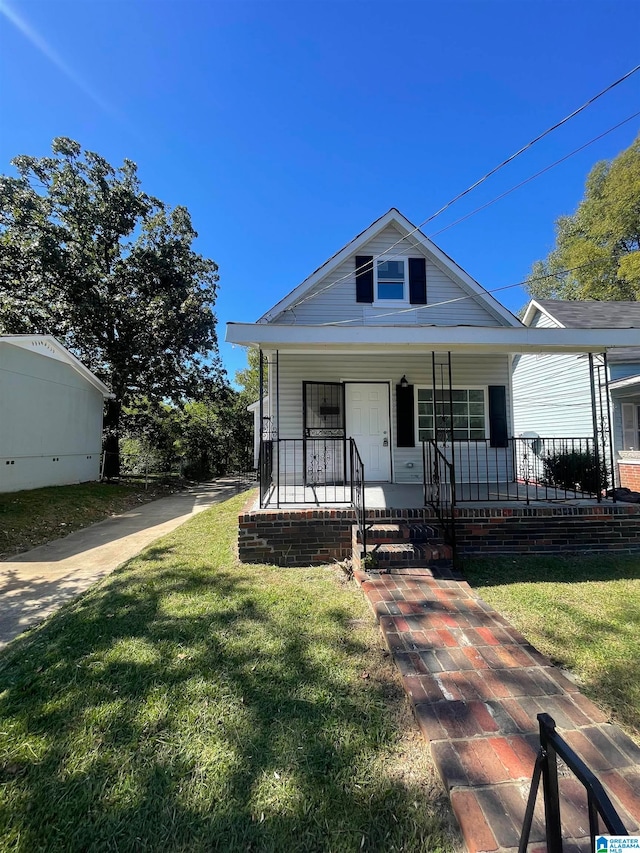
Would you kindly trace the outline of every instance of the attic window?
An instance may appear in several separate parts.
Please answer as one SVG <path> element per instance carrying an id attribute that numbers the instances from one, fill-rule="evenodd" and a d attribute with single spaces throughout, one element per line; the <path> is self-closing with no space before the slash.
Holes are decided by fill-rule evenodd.
<path id="1" fill-rule="evenodd" d="M 376 267 L 376 301 L 406 301 L 407 265 L 404 259 L 396 259 L 390 260 L 382 260 L 377 262 Z"/>

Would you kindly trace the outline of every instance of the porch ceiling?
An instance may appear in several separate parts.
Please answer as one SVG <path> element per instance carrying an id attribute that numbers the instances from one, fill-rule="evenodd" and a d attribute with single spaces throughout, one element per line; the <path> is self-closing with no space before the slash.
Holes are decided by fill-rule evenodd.
<path id="1" fill-rule="evenodd" d="M 565 352 L 572 353 L 600 352 L 617 347 L 640 346 L 640 329 L 561 329 L 520 327 L 436 326 L 331 326 L 260 324 L 232 323 L 227 324 L 226 341 L 240 345 L 271 348 L 303 353 L 326 351 L 330 345 L 332 352 L 384 352 L 413 350 L 488 353 Z"/>

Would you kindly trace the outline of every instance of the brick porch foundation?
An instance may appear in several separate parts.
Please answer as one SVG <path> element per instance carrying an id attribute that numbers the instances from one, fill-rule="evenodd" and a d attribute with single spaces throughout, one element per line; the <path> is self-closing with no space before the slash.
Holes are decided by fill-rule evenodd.
<path id="1" fill-rule="evenodd" d="M 468 506 L 458 508 L 456 525 L 458 548 L 461 555 L 549 553 L 594 553 L 614 550 L 628 553 L 640 551 L 640 505 L 603 503 L 590 505 Z M 239 557 L 244 562 L 269 563 L 286 566 L 319 564 L 350 558 L 352 551 L 352 525 L 356 522 L 353 509 L 325 509 L 245 510 L 239 516 Z M 371 523 L 408 521 L 434 523 L 434 515 L 428 510 L 418 509 L 368 510 L 367 519 Z"/>

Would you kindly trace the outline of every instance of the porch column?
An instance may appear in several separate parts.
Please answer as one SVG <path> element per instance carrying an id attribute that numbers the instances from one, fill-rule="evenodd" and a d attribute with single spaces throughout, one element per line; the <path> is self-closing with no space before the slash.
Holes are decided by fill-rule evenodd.
<path id="1" fill-rule="evenodd" d="M 599 448 L 598 443 L 598 423 L 596 403 L 596 390 L 593 353 L 589 352 L 588 356 L 592 413 L 594 452 L 594 457 L 596 472 L 596 490 L 597 502 L 600 503 L 602 499 L 600 485 L 600 476 L 601 472 Z"/>
<path id="2" fill-rule="evenodd" d="M 606 400 L 606 409 L 608 441 L 608 449 L 611 468 L 611 485 L 613 502 L 617 501 L 615 489 L 617 484 L 616 467 L 614 456 L 613 441 L 613 424 L 611 410 L 611 401 L 609 387 L 609 379 L 607 354 L 605 350 L 603 358 L 604 381 Z"/>
<path id="3" fill-rule="evenodd" d="M 259 433 L 258 440 L 258 446 L 259 450 L 258 457 L 259 506 L 263 509 L 263 485 L 264 449 L 264 426 L 264 406 L 263 399 L 264 395 L 263 354 L 262 349 L 258 348 L 259 360 L 259 414 L 258 429 Z"/>

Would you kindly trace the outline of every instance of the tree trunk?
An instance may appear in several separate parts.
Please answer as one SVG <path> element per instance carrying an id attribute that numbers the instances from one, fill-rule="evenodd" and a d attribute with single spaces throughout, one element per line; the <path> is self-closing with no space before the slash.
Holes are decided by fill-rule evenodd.
<path id="1" fill-rule="evenodd" d="M 105 410 L 103 425 L 103 451 L 105 455 L 104 472 L 105 478 L 109 479 L 119 477 L 120 473 L 119 430 L 119 426 L 122 407 L 120 401 L 116 400 L 107 400 Z"/>

